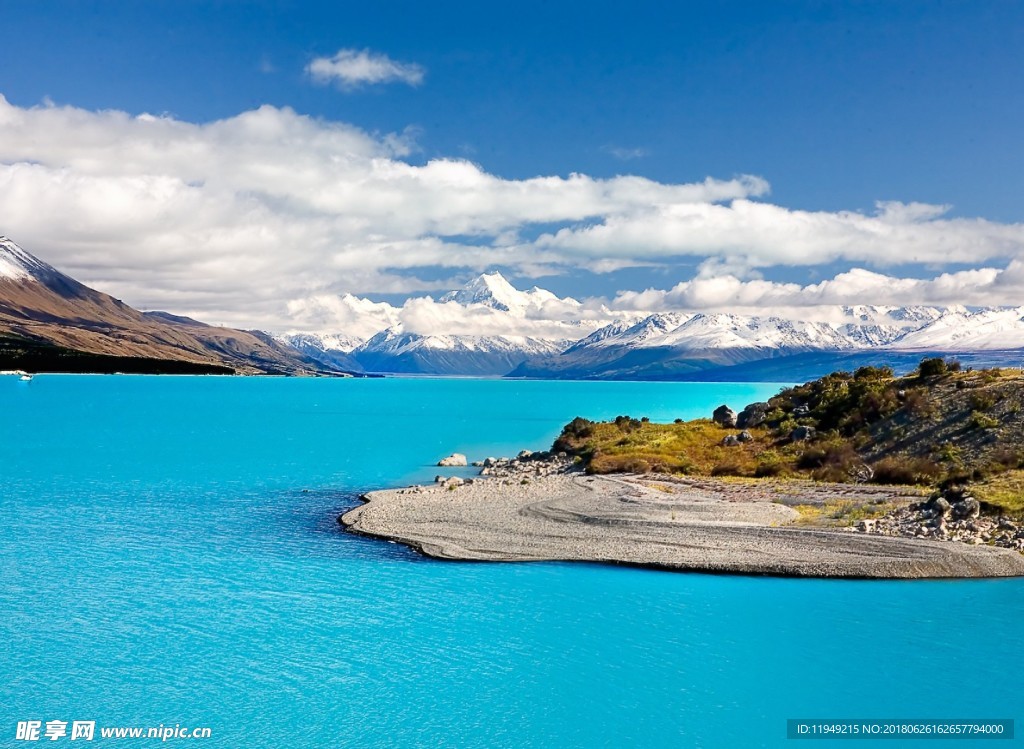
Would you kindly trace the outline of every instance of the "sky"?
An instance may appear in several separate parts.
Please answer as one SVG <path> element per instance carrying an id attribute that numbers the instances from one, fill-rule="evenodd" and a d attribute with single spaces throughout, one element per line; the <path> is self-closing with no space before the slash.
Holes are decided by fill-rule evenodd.
<path id="1" fill-rule="evenodd" d="M 485 271 L 499 270 L 520 288 L 536 285 L 604 310 L 717 309 L 765 310 L 849 303 L 1011 305 L 1024 301 L 1024 157 L 1018 124 L 1024 120 L 1024 5 L 1012 2 L 374 2 L 68 2 L 5 0 L 0 9 L 0 233 L 80 280 L 134 304 L 244 327 L 325 330 L 346 326 L 368 300 L 402 306 L 407 297 L 437 296 Z"/>

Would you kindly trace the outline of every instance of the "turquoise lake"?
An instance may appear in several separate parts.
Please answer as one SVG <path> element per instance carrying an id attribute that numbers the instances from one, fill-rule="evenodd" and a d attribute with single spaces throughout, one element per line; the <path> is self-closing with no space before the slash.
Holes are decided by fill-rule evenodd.
<path id="1" fill-rule="evenodd" d="M 346 535 L 335 520 L 364 490 L 432 480 L 437 459 L 456 450 L 476 458 L 547 447 L 571 417 L 648 416 L 657 421 L 706 415 L 723 401 L 735 408 L 777 392 L 778 384 L 528 382 L 460 379 L 347 380 L 43 375 L 28 383 L 0 376 L 0 743 L 13 746 L 19 720 L 95 720 L 99 726 L 209 726 L 213 737 L 194 744 L 207 747 L 785 747 L 787 718 L 1009 718 L 1024 719 L 1024 580 L 863 582 L 712 576 L 563 563 L 494 564 L 429 561 L 398 545 Z M 807 745 L 863 746 L 865 742 L 813 742 Z"/>

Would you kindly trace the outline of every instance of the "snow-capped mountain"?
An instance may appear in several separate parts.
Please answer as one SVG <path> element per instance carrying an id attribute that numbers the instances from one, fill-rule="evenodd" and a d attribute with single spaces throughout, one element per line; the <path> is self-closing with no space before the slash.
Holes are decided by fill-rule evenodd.
<path id="1" fill-rule="evenodd" d="M 440 299 L 440 303 L 453 302 L 464 306 L 481 305 L 520 317 L 525 316 L 531 309 L 538 310 L 551 303 L 560 303 L 576 307 L 581 306 L 577 300 L 569 298 L 561 299 L 549 291 L 535 287 L 527 291 L 520 291 L 513 286 L 498 272 L 479 275 L 461 289 L 446 293 Z"/>
<path id="2" fill-rule="evenodd" d="M 1024 348 L 1024 307 L 984 309 L 972 312 L 962 308 L 953 309 L 920 328 L 906 333 L 892 344 L 892 348 L 904 350 L 940 350 L 953 352 L 1006 350 Z"/>
<path id="3" fill-rule="evenodd" d="M 535 287 L 527 291 L 519 291 L 499 273 L 488 273 L 475 278 L 462 288 L 444 294 L 436 301 L 429 297 L 410 300 L 401 308 L 360 300 L 343 300 L 348 310 L 368 309 L 379 323 L 378 331 L 364 342 L 356 343 L 342 335 L 290 334 L 281 339 L 317 360 L 337 362 L 340 352 L 369 372 L 391 373 L 504 375 L 526 360 L 557 355 L 576 340 L 605 324 L 609 317 L 599 321 L 581 319 L 582 304 L 575 299 L 559 297 L 549 291 Z M 358 318 L 368 326 L 371 320 L 369 316 Z"/>
<path id="4" fill-rule="evenodd" d="M 352 351 L 363 343 L 362 339 L 342 334 L 325 334 L 293 333 L 275 336 L 277 340 L 295 349 L 315 361 L 319 362 L 330 369 L 339 369 L 345 371 L 360 371 L 363 367 L 350 355 Z"/>
<path id="5" fill-rule="evenodd" d="M 352 354 L 367 371 L 378 372 L 443 374 L 504 375 L 532 357 L 543 357 L 557 354 L 565 348 L 567 341 L 556 342 L 521 336 L 497 336 L 423 335 L 404 332 L 398 327 L 381 331 L 355 350 Z"/>
<path id="6" fill-rule="evenodd" d="M 664 378 L 689 375 L 696 371 L 763 360 L 812 353 L 843 355 L 861 352 L 893 353 L 930 351 L 944 353 L 1008 351 L 1024 348 L 1024 308 L 969 310 L 960 306 L 950 308 L 861 306 L 817 311 L 830 321 L 794 320 L 776 316 L 761 317 L 721 313 L 652 315 L 635 324 L 613 323 L 581 340 L 558 355 L 525 363 L 512 373 L 516 376 L 630 378 Z M 1007 362 L 1017 363 L 1018 353 L 1007 353 Z"/>

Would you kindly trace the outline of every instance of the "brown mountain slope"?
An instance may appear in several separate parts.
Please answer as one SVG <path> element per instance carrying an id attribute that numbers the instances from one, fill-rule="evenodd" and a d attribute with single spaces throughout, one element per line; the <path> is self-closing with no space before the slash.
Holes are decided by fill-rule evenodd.
<path id="1" fill-rule="evenodd" d="M 226 366 L 239 373 L 303 373 L 321 369 L 297 352 L 261 334 L 213 326 L 163 313 L 143 313 L 108 295 L 90 288 L 37 259 L 6 238 L 0 237 L 0 333 L 87 353 L 113 356 L 182 361 L 191 363 Z"/>

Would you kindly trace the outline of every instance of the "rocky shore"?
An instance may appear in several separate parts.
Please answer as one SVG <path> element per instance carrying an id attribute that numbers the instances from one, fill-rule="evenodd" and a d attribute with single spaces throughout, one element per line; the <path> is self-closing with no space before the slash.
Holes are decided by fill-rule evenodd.
<path id="1" fill-rule="evenodd" d="M 959 489 L 934 496 L 925 502 L 914 503 L 894 510 L 880 518 L 860 520 L 854 527 L 858 531 L 896 537 L 936 539 L 977 545 L 985 544 L 1024 552 L 1024 526 L 1005 516 L 982 516 L 980 503 L 973 497 Z"/>
<path id="2" fill-rule="evenodd" d="M 354 532 L 406 543 L 432 557 L 447 559 L 505 561 L 566 560 L 644 565 L 676 570 L 767 575 L 863 578 L 930 578 L 1024 576 L 1024 555 L 1010 549 L 949 541 L 961 530 L 958 524 L 980 520 L 946 519 L 946 536 L 901 532 L 900 513 L 934 512 L 914 494 L 892 487 L 784 481 L 743 482 L 661 476 L 586 476 L 563 454 L 522 452 L 515 458 L 491 458 L 479 462 L 480 478 L 441 477 L 432 485 L 372 492 L 363 497 L 366 503 L 344 514 L 338 521 Z M 806 509 L 833 507 L 837 501 L 868 506 L 892 506 L 898 508 L 855 533 L 848 528 L 814 527 L 803 523 Z"/>

